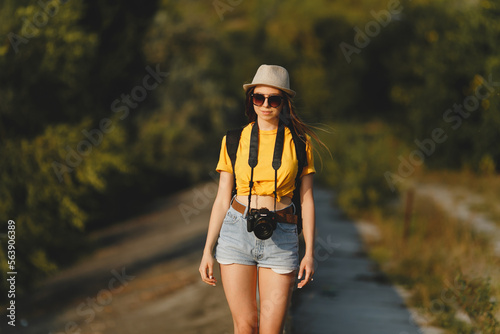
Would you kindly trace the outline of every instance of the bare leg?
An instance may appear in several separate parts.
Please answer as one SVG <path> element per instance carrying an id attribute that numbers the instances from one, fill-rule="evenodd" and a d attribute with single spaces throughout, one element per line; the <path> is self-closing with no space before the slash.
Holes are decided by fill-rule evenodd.
<path id="1" fill-rule="evenodd" d="M 260 312 L 260 334 L 282 334 L 288 305 L 293 290 L 293 286 L 295 279 L 295 272 L 288 274 L 278 274 L 269 268 L 259 268 L 258 276 L 259 280 Z"/>
<path id="2" fill-rule="evenodd" d="M 232 314 L 235 334 L 258 334 L 258 320 L 256 296 L 257 270 L 256 266 L 236 264 L 224 265 L 220 264 L 221 278 L 227 300 Z"/>

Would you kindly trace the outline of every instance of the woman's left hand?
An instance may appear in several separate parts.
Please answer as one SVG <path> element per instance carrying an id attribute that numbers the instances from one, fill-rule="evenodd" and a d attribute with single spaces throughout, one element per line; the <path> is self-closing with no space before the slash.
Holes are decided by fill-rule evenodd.
<path id="1" fill-rule="evenodd" d="M 302 260 L 300 264 L 300 268 L 298 273 L 298 277 L 299 281 L 303 276 L 304 278 L 298 284 L 297 288 L 301 288 L 313 280 L 314 268 L 314 259 L 312 255 L 305 255 Z"/>

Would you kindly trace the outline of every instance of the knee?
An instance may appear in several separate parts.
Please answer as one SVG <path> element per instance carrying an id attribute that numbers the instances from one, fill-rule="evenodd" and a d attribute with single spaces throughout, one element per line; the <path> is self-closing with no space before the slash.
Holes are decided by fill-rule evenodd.
<path id="1" fill-rule="evenodd" d="M 243 318 L 235 319 L 234 320 L 235 334 L 257 334 L 258 332 L 258 319 L 256 314 L 255 316 L 251 316 Z"/>

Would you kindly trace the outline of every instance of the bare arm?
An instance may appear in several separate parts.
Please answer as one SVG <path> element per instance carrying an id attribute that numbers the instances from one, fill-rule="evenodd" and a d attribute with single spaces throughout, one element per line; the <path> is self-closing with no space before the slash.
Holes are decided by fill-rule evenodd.
<path id="1" fill-rule="evenodd" d="M 221 172 L 220 177 L 217 195 L 212 208 L 207 235 L 207 236 L 202 259 L 199 270 L 203 281 L 207 283 L 215 286 L 216 280 L 213 276 L 213 266 L 215 262 L 213 258 L 213 252 L 223 221 L 223 220 L 230 205 L 232 188 L 234 183 L 233 174 L 226 172 Z"/>
<path id="2" fill-rule="evenodd" d="M 299 272 L 299 279 L 303 276 L 304 270 L 305 272 L 304 280 L 300 281 L 297 287 L 301 288 L 311 280 L 314 273 L 314 254 L 315 232 L 315 209 L 313 191 L 313 174 L 309 174 L 302 177 L 301 183 L 300 194 L 302 209 L 303 231 L 304 240 L 306 245 L 305 254 L 301 262 Z"/>

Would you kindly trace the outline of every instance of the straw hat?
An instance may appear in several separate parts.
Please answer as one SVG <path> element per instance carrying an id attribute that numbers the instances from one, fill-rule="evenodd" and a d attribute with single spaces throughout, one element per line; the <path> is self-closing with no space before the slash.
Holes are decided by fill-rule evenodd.
<path id="1" fill-rule="evenodd" d="M 295 97 L 296 92 L 290 89 L 289 76 L 288 71 L 283 67 L 276 65 L 270 65 L 262 64 L 258 69 L 252 81 L 252 83 L 243 85 L 243 89 L 246 91 L 251 88 L 260 85 L 265 85 L 273 87 L 284 91 L 292 97 Z"/>

